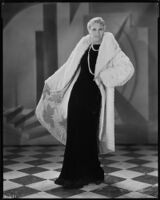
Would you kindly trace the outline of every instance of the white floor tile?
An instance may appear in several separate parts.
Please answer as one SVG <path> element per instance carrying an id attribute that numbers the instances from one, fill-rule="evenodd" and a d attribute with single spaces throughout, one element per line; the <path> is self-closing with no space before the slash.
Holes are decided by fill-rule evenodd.
<path id="1" fill-rule="evenodd" d="M 17 163 L 15 164 L 11 164 L 7 166 L 8 169 L 15 170 L 19 170 L 31 167 L 32 167 L 34 166 L 26 163 Z"/>
<path id="2" fill-rule="evenodd" d="M 155 171 L 148 173 L 148 175 L 157 176 L 158 178 L 158 170 L 155 170 Z"/>
<path id="3" fill-rule="evenodd" d="M 109 167 L 113 167 L 121 169 L 126 169 L 134 167 L 135 167 L 139 166 L 137 164 L 133 164 L 125 162 L 117 162 L 115 163 L 106 165 Z"/>
<path id="4" fill-rule="evenodd" d="M 55 181 L 48 180 L 44 180 L 46 181 L 42 181 L 40 182 L 27 185 L 27 187 L 28 187 L 41 191 L 45 191 L 55 188 L 60 186 L 58 185 L 57 185 L 53 182 Z"/>
<path id="5" fill-rule="evenodd" d="M 121 170 L 114 172 L 110 173 L 110 175 L 116 176 L 124 178 L 133 178 L 143 175 L 143 173 L 136 172 L 129 170 Z"/>
<path id="6" fill-rule="evenodd" d="M 3 178 L 7 180 L 9 179 L 13 179 L 22 177 L 28 175 L 28 174 L 22 172 L 16 171 L 11 171 L 9 172 L 3 173 Z"/>
<path id="7" fill-rule="evenodd" d="M 4 181 L 3 184 L 3 189 L 4 191 L 17 188 L 23 186 L 21 185 L 13 182 L 6 180 L 8 181 Z"/>
<path id="8" fill-rule="evenodd" d="M 73 195 L 72 197 L 69 198 L 85 198 L 86 200 L 87 198 L 108 198 L 105 196 L 94 193 L 93 192 L 84 192 L 84 193 L 80 193 L 81 194 Z M 108 197 L 109 198 L 109 197 Z"/>
<path id="9" fill-rule="evenodd" d="M 42 172 L 34 174 L 34 176 L 46 179 L 53 179 L 59 176 L 60 172 L 54 171 L 45 171 L 47 172 Z"/>
<path id="10" fill-rule="evenodd" d="M 89 191 L 94 190 L 100 188 L 102 188 L 108 185 L 104 183 L 102 183 L 98 185 L 97 185 L 93 183 L 94 184 L 89 184 L 84 186 L 82 189 L 85 191 Z"/>
<path id="11" fill-rule="evenodd" d="M 146 188 L 152 185 L 145 183 L 143 183 L 129 179 L 128 179 L 124 181 L 122 181 L 111 185 L 113 185 L 117 187 L 131 191 L 136 191 L 140 190 L 144 188 Z"/>

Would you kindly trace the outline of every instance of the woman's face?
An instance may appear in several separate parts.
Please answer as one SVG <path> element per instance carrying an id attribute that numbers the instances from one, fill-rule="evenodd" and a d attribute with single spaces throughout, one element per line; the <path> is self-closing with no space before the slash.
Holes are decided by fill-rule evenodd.
<path id="1" fill-rule="evenodd" d="M 92 43 L 98 44 L 101 43 L 104 33 L 104 26 L 98 23 L 93 23 L 90 28 L 89 31 L 89 35 L 90 33 Z"/>

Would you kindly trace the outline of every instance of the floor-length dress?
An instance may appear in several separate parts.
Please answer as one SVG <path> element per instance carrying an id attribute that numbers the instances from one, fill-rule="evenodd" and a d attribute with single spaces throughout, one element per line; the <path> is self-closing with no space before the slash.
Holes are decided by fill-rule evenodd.
<path id="1" fill-rule="evenodd" d="M 101 102 L 101 94 L 99 89 L 94 80 L 93 81 L 94 76 L 89 72 L 88 61 L 88 55 L 89 47 L 85 52 L 81 59 L 79 66 L 81 69 L 79 76 L 73 87 L 68 104 L 67 132 L 67 138 L 62 169 L 59 178 L 54 183 L 64 186 L 70 185 L 68 186 L 84 185 L 93 182 L 104 181 L 104 173 L 103 169 L 100 165 L 100 162 L 98 158 L 98 134 L 99 118 Z M 91 71 L 94 72 L 95 68 L 96 58 L 97 60 L 98 51 L 94 51 L 91 47 L 90 52 L 90 57 L 89 61 Z M 94 45 L 94 49 L 98 49 L 100 45 Z"/>

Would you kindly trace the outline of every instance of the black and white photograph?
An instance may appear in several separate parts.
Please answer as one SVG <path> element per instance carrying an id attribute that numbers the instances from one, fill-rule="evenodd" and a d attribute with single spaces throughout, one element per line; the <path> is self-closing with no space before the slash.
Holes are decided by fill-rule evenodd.
<path id="1" fill-rule="evenodd" d="M 2 34 L 3 108 L 2 143 L 3 177 L 3 199 L 13 198 L 42 199 L 72 198 L 83 199 L 101 199 L 126 198 L 131 199 L 158 198 L 158 54 L 158 33 L 159 5 L 158 1 L 104 2 L 40 2 L 4 2 L 1 5 Z"/>

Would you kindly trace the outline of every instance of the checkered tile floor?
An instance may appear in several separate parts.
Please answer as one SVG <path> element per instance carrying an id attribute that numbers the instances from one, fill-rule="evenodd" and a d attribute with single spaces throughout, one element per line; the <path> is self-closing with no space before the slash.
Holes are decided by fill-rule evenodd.
<path id="1" fill-rule="evenodd" d="M 4 152 L 3 161 L 3 198 L 76 198 L 151 198 L 158 198 L 158 153 L 157 146 L 152 145 L 140 146 L 132 145 L 128 146 L 118 145 L 114 153 L 100 156 L 100 160 L 105 172 L 105 183 L 101 183 L 100 185 L 90 184 L 79 189 L 65 189 L 58 185 L 54 184 L 54 181 L 60 173 L 62 165 L 65 146 L 45 146 L 4 147 L 3 154 Z"/>

